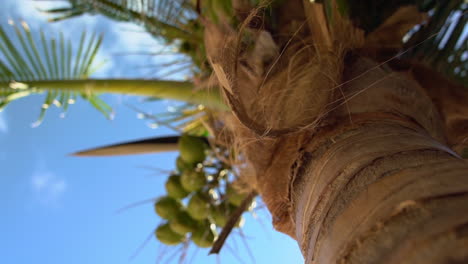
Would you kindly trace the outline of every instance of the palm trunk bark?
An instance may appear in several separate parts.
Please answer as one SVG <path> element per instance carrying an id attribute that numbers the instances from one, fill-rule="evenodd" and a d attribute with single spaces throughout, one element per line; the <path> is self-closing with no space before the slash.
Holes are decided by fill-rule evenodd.
<path id="1" fill-rule="evenodd" d="M 296 239 L 303 253 L 306 263 L 354 263 L 358 264 L 371 263 L 468 263 L 468 163 L 447 147 L 443 121 L 429 97 L 419 85 L 406 74 L 396 73 L 365 60 L 361 59 L 347 64 L 345 72 L 346 85 L 342 87 L 344 98 L 326 118 L 327 125 L 310 132 L 301 132 L 303 138 L 294 159 L 290 159 L 287 178 L 289 183 L 288 200 L 282 205 L 274 204 L 268 187 L 259 188 L 273 214 L 275 226 Z M 277 208 L 288 207 L 287 213 Z"/>
<path id="2" fill-rule="evenodd" d="M 468 167 L 466 162 L 460 159 L 446 147 L 430 137 L 424 132 L 394 120 L 375 120 L 375 122 L 360 122 L 348 130 L 337 135 L 324 137 L 319 144 L 314 144 L 305 149 L 303 156 L 306 160 L 302 175 L 296 175 L 293 199 L 296 229 L 296 236 L 306 259 L 306 263 L 343 263 L 452 263 L 448 260 L 468 261 Z"/>

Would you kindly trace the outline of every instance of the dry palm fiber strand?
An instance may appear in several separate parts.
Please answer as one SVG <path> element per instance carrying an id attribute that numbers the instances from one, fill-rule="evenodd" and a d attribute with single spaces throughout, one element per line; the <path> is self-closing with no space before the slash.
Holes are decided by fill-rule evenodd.
<path id="1" fill-rule="evenodd" d="M 260 17 L 261 8 L 253 10 L 239 28 L 235 29 L 226 23 L 215 24 L 205 21 L 205 45 L 209 61 L 214 71 L 218 86 L 222 88 L 225 99 L 233 111 L 234 116 L 227 114 L 224 119 L 225 127 L 232 135 L 230 144 L 236 151 L 234 164 L 243 164 L 239 169 L 240 181 L 251 185 L 244 191 L 257 190 L 274 216 L 287 216 L 274 221 L 276 228 L 291 235 L 288 214 L 288 180 L 290 162 L 294 160 L 301 137 L 291 140 L 293 134 L 316 127 L 337 100 L 343 97 L 338 87 L 341 82 L 344 54 L 351 49 L 363 44 L 363 36 L 360 31 L 354 29 L 349 22 L 336 16 L 334 29 L 330 31 L 324 16 L 316 15 L 323 11 L 321 5 L 314 5 L 311 9 L 300 9 L 303 15 L 291 16 L 290 22 L 287 16 L 283 24 L 288 26 L 275 30 L 266 30 L 260 26 L 251 27 L 251 21 Z M 275 152 L 280 153 L 290 153 L 289 157 L 281 161 L 275 161 Z M 273 175 L 266 172 L 273 160 L 278 166 Z M 263 177 L 269 177 L 268 182 Z M 277 147 L 283 148 L 282 152 Z"/>
<path id="2" fill-rule="evenodd" d="M 254 10 L 237 30 L 226 23 L 214 24 L 205 21 L 205 44 L 209 61 L 214 71 L 215 81 L 222 90 L 225 98 L 235 115 L 226 114 L 223 120 L 227 134 L 231 134 L 229 143 L 235 150 L 237 160 L 232 164 L 243 164 L 239 169 L 242 181 L 251 185 L 246 190 L 254 190 L 259 192 L 272 215 L 276 229 L 292 236 L 294 224 L 290 216 L 289 194 L 290 170 L 294 162 L 300 158 L 299 148 L 304 144 L 304 135 L 324 124 L 325 116 L 332 113 L 334 109 L 348 101 L 350 94 L 340 90 L 348 81 L 342 80 L 342 73 L 346 52 L 354 50 L 362 54 L 367 54 L 366 49 L 375 50 L 383 41 L 398 50 L 402 35 L 413 25 L 421 22 L 424 16 L 413 16 L 408 14 L 418 14 L 416 9 L 411 6 L 401 8 L 380 27 L 365 38 L 363 31 L 353 26 L 351 22 L 341 17 L 335 10 L 333 22 L 327 21 L 321 5 L 299 1 L 305 6 L 300 9 L 304 17 L 293 15 L 290 21 L 283 19 L 282 28 L 275 29 L 270 26 L 251 26 L 253 20 L 261 22 L 261 8 Z M 396 32 L 389 40 L 387 32 Z M 297 1 L 285 1 L 285 5 Z M 288 11 L 287 5 L 282 10 Z M 369 87 L 362 87 L 363 91 Z"/>
<path id="3" fill-rule="evenodd" d="M 262 7 L 251 12 L 239 29 L 234 29 L 226 23 L 215 24 L 205 21 L 205 44 L 208 57 L 214 71 L 218 85 L 221 89 L 236 118 L 230 118 L 228 114 L 224 120 L 234 141 L 230 142 L 239 153 L 247 154 L 245 148 L 285 134 L 316 126 L 326 113 L 342 94 L 336 87 L 340 84 L 344 56 L 347 50 L 357 47 L 363 43 L 362 33 L 354 28 L 348 21 L 336 15 L 334 30 L 330 31 L 324 17 L 315 15 L 324 11 L 318 3 L 313 5 L 300 22 L 296 20 L 284 23 L 291 26 L 287 38 L 276 36 L 277 32 L 270 32 L 262 29 L 249 27 L 251 21 L 256 18 Z M 285 32 L 284 28 L 276 30 Z"/>
<path id="4" fill-rule="evenodd" d="M 419 23 L 425 16 L 411 16 L 407 14 L 418 14 L 416 9 L 411 6 L 401 8 L 383 24 L 365 38 L 362 30 L 354 27 L 350 21 L 344 18 L 335 10 L 332 22 L 326 20 L 322 5 L 302 2 L 304 8 L 297 8 L 297 1 L 287 1 L 280 9 L 287 13 L 293 10 L 303 12 L 302 16 L 296 14 L 284 16 L 280 28 L 275 29 L 270 26 L 259 26 L 261 7 L 252 11 L 238 29 L 234 29 L 227 23 L 213 24 L 205 20 L 205 45 L 209 61 L 214 71 L 214 81 L 222 90 L 225 98 L 234 114 L 225 114 L 223 119 L 225 134 L 231 134 L 229 144 L 235 151 L 233 164 L 237 164 L 241 182 L 247 183 L 246 192 L 253 190 L 258 191 L 274 217 L 273 223 L 277 229 L 293 236 L 291 229 L 294 224 L 290 218 L 289 194 L 290 168 L 300 155 L 299 150 L 304 143 L 304 135 L 325 124 L 326 116 L 339 106 L 346 103 L 350 94 L 340 89 L 348 82 L 341 79 L 346 52 L 356 50 L 375 49 L 374 44 L 382 41 L 390 42 L 385 32 L 394 31 L 399 33 L 390 39 L 395 46 L 410 26 Z"/>
<path id="5" fill-rule="evenodd" d="M 219 82 L 223 88 L 224 94 L 234 113 L 241 122 L 259 136 L 276 136 L 306 127 L 315 121 L 325 109 L 326 106 L 333 96 L 333 87 L 337 85 L 341 72 L 342 52 L 325 51 L 321 52 L 318 47 L 304 39 L 293 40 L 280 51 L 269 32 L 261 30 L 254 30 L 246 28 L 238 34 L 225 26 L 221 28 L 210 24 L 205 32 L 207 49 L 212 66 Z"/>

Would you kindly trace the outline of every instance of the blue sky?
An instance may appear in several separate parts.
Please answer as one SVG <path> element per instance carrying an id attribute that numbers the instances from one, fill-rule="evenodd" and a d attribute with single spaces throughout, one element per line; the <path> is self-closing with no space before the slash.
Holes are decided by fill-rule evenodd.
<path id="1" fill-rule="evenodd" d="M 148 167 L 172 170 L 177 153 L 135 156 L 100 158 L 79 158 L 66 156 L 72 152 L 104 144 L 173 133 L 165 128 L 150 129 L 144 120 L 137 119 L 134 111 L 128 108 L 125 104 L 133 104 L 155 113 L 164 111 L 174 103 L 163 101 L 141 106 L 140 99 L 109 95 L 102 97 L 115 109 L 115 119 L 110 122 L 85 102 L 78 101 L 67 113 L 66 118 L 60 118 L 60 110 L 51 107 L 44 123 L 36 128 L 30 128 L 38 116 L 43 97 L 37 96 L 14 102 L 0 114 L 0 209 L 2 213 L 0 220 L 0 263 L 13 263 L 69 264 L 78 263 L 177 263 L 167 261 L 172 253 L 181 249 L 161 246 L 153 237 L 133 261 L 128 260 L 161 220 L 155 216 L 151 202 L 118 214 L 118 209 L 131 203 L 156 197 L 162 194 L 166 175 Z M 110 60 L 99 73 L 99 77 L 148 77 L 152 69 L 137 67 L 138 65 L 151 64 L 157 59 L 131 56 L 116 56 L 115 54 L 124 51 L 158 50 L 159 44 L 130 25 L 112 22 L 98 16 L 87 16 L 52 25 L 44 25 L 46 18 L 35 9 L 40 3 L 26 0 L 3 0 L 0 12 L 1 24 L 6 26 L 8 19 L 26 20 L 32 29 L 44 27 L 51 31 L 63 30 L 66 36 L 73 38 L 84 28 L 105 33 L 104 47 L 98 58 Z M 259 211 L 257 219 L 248 216 L 244 231 L 247 243 L 256 263 L 302 263 L 302 257 L 294 240 L 273 230 L 269 214 L 264 209 Z M 207 250 L 189 251 L 188 258 L 193 263 L 227 263 L 254 263 L 239 234 L 235 234 L 228 241 L 220 257 L 206 256 Z M 158 260 L 158 255 L 165 251 L 167 257 Z"/>

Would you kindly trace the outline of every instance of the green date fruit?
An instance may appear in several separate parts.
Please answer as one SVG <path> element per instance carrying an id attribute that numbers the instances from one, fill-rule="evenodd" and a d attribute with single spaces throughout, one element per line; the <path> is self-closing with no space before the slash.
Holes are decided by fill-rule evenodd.
<path id="1" fill-rule="evenodd" d="M 228 203 L 224 202 L 220 204 L 212 207 L 210 212 L 211 218 L 216 226 L 222 227 L 226 227 L 225 226 L 232 214 L 236 211 L 237 207 L 231 204 L 226 204 Z M 244 224 L 244 220 L 241 216 L 235 226 L 236 227 L 240 227 Z"/>
<path id="2" fill-rule="evenodd" d="M 236 206 L 240 206 L 245 198 L 247 197 L 247 194 L 243 193 L 241 193 L 234 188 L 230 185 L 227 186 L 226 193 L 227 201 L 232 204 Z"/>
<path id="3" fill-rule="evenodd" d="M 170 226 L 173 231 L 181 235 L 185 235 L 186 233 L 193 232 L 197 229 L 197 221 L 194 220 L 187 212 L 183 211 L 177 214 L 171 221 L 170 219 Z"/>
<path id="4" fill-rule="evenodd" d="M 155 232 L 156 238 L 161 242 L 167 245 L 176 245 L 182 242 L 183 242 L 185 236 L 179 234 L 173 231 L 170 226 L 168 222 L 159 226 L 158 226 Z"/>
<path id="5" fill-rule="evenodd" d="M 203 162 L 206 156 L 205 152 L 206 146 L 205 142 L 201 139 L 197 137 L 186 135 L 182 135 L 178 142 L 179 151 L 182 158 L 186 163 L 193 164 Z"/>
<path id="6" fill-rule="evenodd" d="M 192 192 L 200 190 L 206 184 L 206 180 L 205 173 L 202 171 L 194 171 L 196 170 L 190 171 L 186 170 L 182 175 L 180 181 L 181 179 L 181 184 L 184 189 L 189 192 Z"/>
<path id="7" fill-rule="evenodd" d="M 192 233 L 191 240 L 198 246 L 203 248 L 207 248 L 212 246 L 215 240 L 216 236 L 215 231 L 211 229 L 209 223 L 204 222 L 206 223 L 201 224 L 196 231 Z"/>
<path id="8" fill-rule="evenodd" d="M 168 179 L 165 184 L 165 188 L 169 196 L 176 199 L 181 199 L 185 197 L 189 194 L 183 187 L 181 183 L 181 176 L 177 175 L 171 175 Z"/>
<path id="9" fill-rule="evenodd" d="M 195 193 L 191 198 L 187 206 L 187 211 L 190 215 L 193 218 L 197 220 L 203 220 L 207 218 L 210 212 L 210 206 L 209 201 L 207 197 L 200 193 Z"/>
<path id="10" fill-rule="evenodd" d="M 181 210 L 182 206 L 180 202 L 170 197 L 166 196 L 162 197 L 157 200 L 154 206 L 156 212 L 161 218 L 170 220 L 171 219 L 175 217 Z"/>
<path id="11" fill-rule="evenodd" d="M 186 170 L 190 170 L 194 168 L 194 166 L 193 164 L 189 164 L 183 160 L 181 156 L 177 156 L 179 157 L 176 160 L 176 167 L 179 172 L 182 173 Z"/>

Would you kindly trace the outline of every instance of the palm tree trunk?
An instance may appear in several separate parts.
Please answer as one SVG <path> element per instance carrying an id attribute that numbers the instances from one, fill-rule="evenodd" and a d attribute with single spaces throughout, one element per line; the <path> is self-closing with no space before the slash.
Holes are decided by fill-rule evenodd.
<path id="1" fill-rule="evenodd" d="M 352 127 L 333 136 L 322 136 L 319 143 L 305 149 L 303 155 L 308 162 L 298 171 L 303 171 L 303 175 L 297 174 L 292 187 L 294 191 L 293 212 L 296 226 L 295 234 L 306 259 L 306 263 L 347 263 L 452 263 L 448 260 L 468 261 L 468 164 L 444 146 L 419 129 L 409 126 L 398 120 L 382 119 L 364 122 L 358 121 Z"/>
<path id="2" fill-rule="evenodd" d="M 325 119 L 327 124 L 312 131 L 301 131 L 301 144 L 297 144 L 296 155 L 287 154 L 282 156 L 288 166 L 286 170 L 268 169 L 266 173 L 278 183 L 287 181 L 288 188 L 272 190 L 271 186 L 260 187 L 260 192 L 273 215 L 275 227 L 296 239 L 304 255 L 306 263 L 354 263 L 358 264 L 377 263 L 468 263 L 468 163 L 447 147 L 443 120 L 423 88 L 407 74 L 397 73 L 368 61 L 360 59 L 352 63 L 348 62 L 345 72 L 346 85 L 342 87 L 344 98 Z M 289 198 L 280 205 L 272 196 Z M 290 145 L 276 148 L 291 149 Z M 275 175 L 275 171 L 288 175 Z"/>

